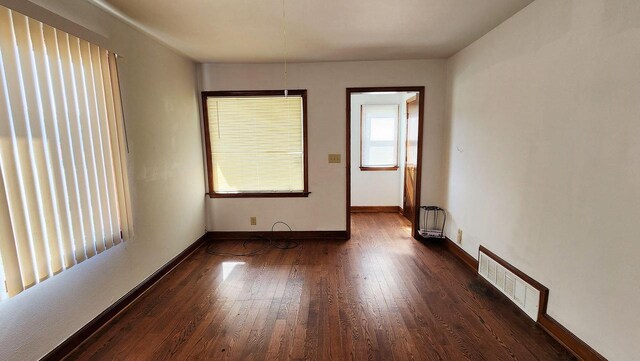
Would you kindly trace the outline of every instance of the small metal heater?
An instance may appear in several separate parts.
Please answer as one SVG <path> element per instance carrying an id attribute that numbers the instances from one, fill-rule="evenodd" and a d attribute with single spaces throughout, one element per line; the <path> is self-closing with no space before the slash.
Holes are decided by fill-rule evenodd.
<path id="1" fill-rule="evenodd" d="M 420 225 L 419 233 L 422 237 L 427 238 L 445 238 L 444 231 L 446 223 L 446 211 L 442 208 L 435 206 L 421 206 L 420 209 L 423 215 L 421 224 Z"/>

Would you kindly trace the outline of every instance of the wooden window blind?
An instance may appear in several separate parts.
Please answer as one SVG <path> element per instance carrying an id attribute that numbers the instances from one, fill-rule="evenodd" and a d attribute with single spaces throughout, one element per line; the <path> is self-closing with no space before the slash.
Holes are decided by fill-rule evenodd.
<path id="1" fill-rule="evenodd" d="M 131 217 L 125 160 L 126 146 L 115 54 L 83 40 L 4 7 L 0 7 L 0 267 L 6 285 L 5 296 L 11 296 L 113 246 L 131 237 Z"/>
<path id="2" fill-rule="evenodd" d="M 305 141 L 305 91 L 289 91 L 289 95 L 285 97 L 282 90 L 274 92 L 205 92 L 203 98 L 206 116 L 205 134 L 208 151 L 210 184 L 210 195 L 215 196 L 252 196 L 256 197 L 280 195 L 284 196 L 307 195 Z"/>

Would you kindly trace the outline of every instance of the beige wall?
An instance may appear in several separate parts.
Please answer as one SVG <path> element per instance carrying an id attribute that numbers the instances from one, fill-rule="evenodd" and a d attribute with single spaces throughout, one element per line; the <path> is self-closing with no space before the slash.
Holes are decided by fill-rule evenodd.
<path id="1" fill-rule="evenodd" d="M 444 92 L 444 60 L 409 60 L 403 61 L 339 62 L 290 64 L 288 68 L 288 87 L 308 89 L 309 188 L 312 193 L 309 198 L 269 199 L 213 199 L 208 201 L 208 228 L 216 230 L 268 230 L 273 222 L 280 220 L 287 222 L 295 230 L 345 230 L 345 183 L 346 91 L 346 87 L 381 86 L 426 86 L 422 195 L 422 203 L 441 204 L 443 187 L 442 160 L 442 144 Z M 282 64 L 206 64 L 201 67 L 201 85 L 203 90 L 233 90 L 282 89 L 284 85 Z M 343 164 L 327 164 L 328 153 L 342 153 Z M 249 221 L 250 216 L 258 216 L 258 226 L 251 227 Z"/>
<path id="2" fill-rule="evenodd" d="M 455 235 L 459 226 L 464 232 L 462 247 L 475 257 L 481 243 L 551 289 L 548 313 L 610 360 L 637 360 L 640 354 L 640 314 L 635 306 L 640 298 L 640 244 L 636 227 L 640 211 L 640 5 L 637 0 L 538 0 L 448 61 L 448 189 L 445 203 L 452 216 L 448 235 Z"/>
<path id="3" fill-rule="evenodd" d="M 130 178 L 134 216 L 135 238 L 76 266 L 0 304 L 0 360 L 35 360 L 40 358 L 121 297 L 202 235 L 205 229 L 204 208 L 204 189 L 197 95 L 197 84 L 195 64 L 113 18 L 87 2 L 78 0 L 34 1 L 69 20 L 61 18 L 25 0 L 1 0 L 0 3 L 91 40 L 116 51 L 123 56 L 119 61 L 119 65 L 130 151 L 129 158 Z M 89 29 L 81 29 L 77 24 Z"/>

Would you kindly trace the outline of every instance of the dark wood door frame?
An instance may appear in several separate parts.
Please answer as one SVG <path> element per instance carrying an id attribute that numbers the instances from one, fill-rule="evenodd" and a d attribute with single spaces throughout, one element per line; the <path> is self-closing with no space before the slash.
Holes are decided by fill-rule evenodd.
<path id="1" fill-rule="evenodd" d="M 345 155 L 346 171 L 346 224 L 347 240 L 351 235 L 351 214 L 350 210 L 351 206 L 351 96 L 355 93 L 382 92 L 418 92 L 419 108 L 417 157 L 415 199 L 418 206 L 420 205 L 421 185 L 422 159 L 423 132 L 424 126 L 425 92 L 425 86 L 409 86 L 407 87 L 352 87 L 346 89 L 346 151 Z M 412 225 L 412 237 L 417 239 L 419 236 L 418 232 L 420 213 L 417 209 Z"/>

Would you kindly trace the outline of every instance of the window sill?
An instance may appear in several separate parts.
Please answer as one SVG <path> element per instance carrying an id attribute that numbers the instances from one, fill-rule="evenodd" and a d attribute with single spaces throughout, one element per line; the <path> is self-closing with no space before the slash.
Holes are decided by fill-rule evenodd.
<path id="1" fill-rule="evenodd" d="M 258 192 L 252 193 L 209 193 L 210 198 L 281 198 L 304 197 L 308 197 L 311 192 L 305 191 L 303 192 L 286 192 L 262 193 Z"/>
<path id="2" fill-rule="evenodd" d="M 360 166 L 360 170 L 363 171 L 396 171 L 400 168 L 398 166 L 386 167 L 366 167 Z"/>

